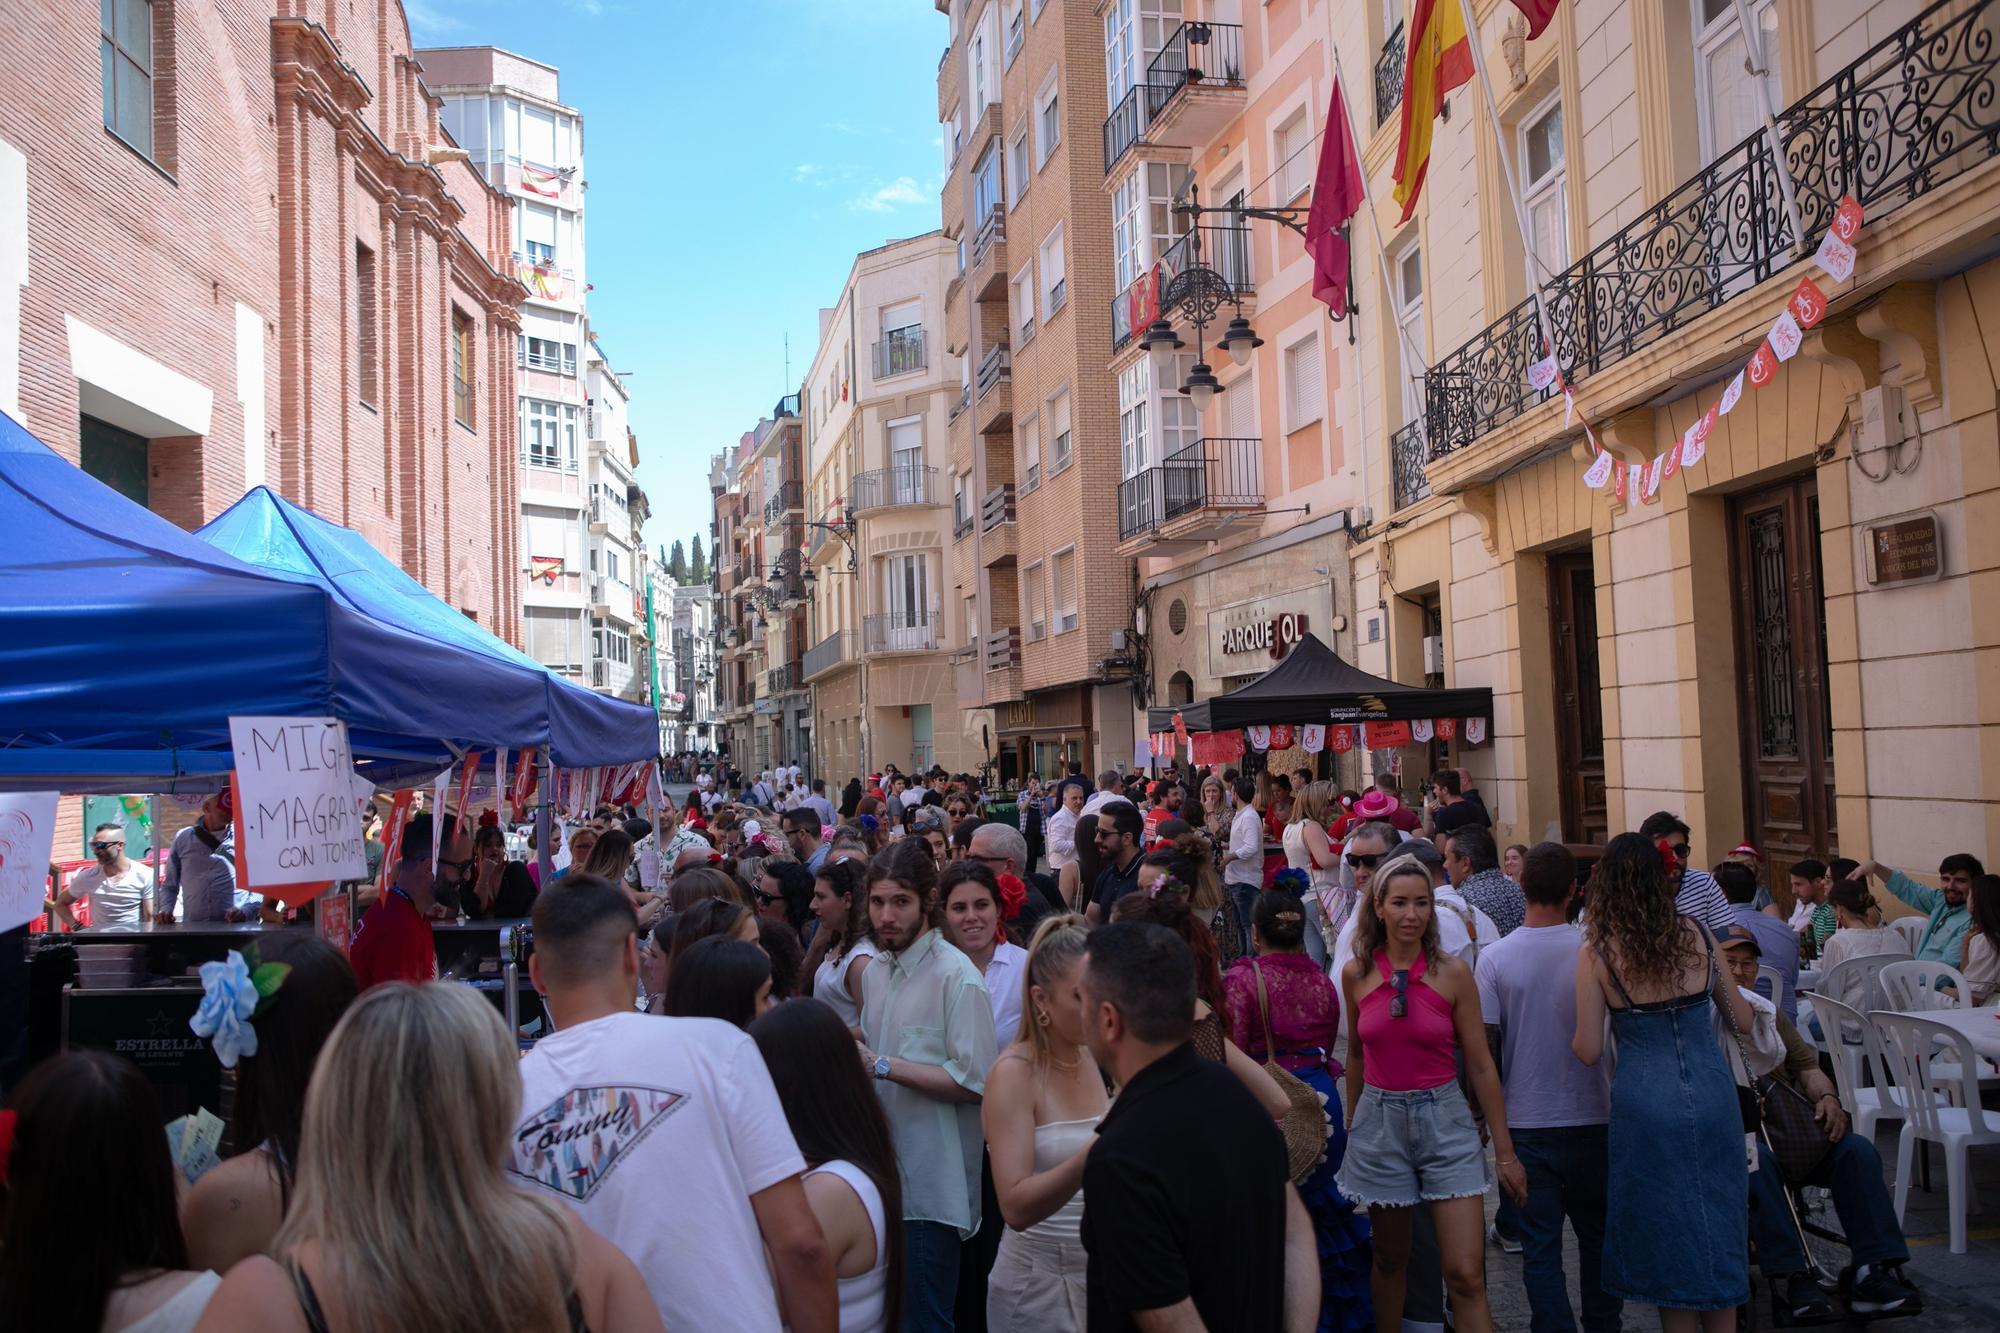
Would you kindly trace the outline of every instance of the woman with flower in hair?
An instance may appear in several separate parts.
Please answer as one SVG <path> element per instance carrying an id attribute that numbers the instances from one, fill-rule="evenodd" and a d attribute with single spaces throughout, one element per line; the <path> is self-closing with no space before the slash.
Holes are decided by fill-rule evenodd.
<path id="1" fill-rule="evenodd" d="M 1022 991 L 1020 978 L 1028 956 L 1025 950 L 1008 940 L 1002 890 L 991 869 L 979 861 L 950 862 L 940 877 L 938 895 L 946 938 L 970 959 L 984 977 L 994 1015 L 997 1041 L 1003 1046 L 1015 1039 L 1021 1018 Z M 1022 898 L 1014 899 L 1012 915 L 1018 915 Z"/>
<path id="2" fill-rule="evenodd" d="M 1371 1262 L 1369 1226 L 1340 1191 L 1334 1179 L 1345 1155 L 1346 1139 L 1336 1081 L 1345 1072 L 1332 1053 L 1340 1016 L 1338 991 L 1305 950 L 1306 910 L 1291 885 L 1304 874 L 1292 868 L 1279 873 L 1279 886 L 1258 896 L 1252 913 L 1252 938 L 1256 956 L 1239 958 L 1225 977 L 1226 1009 L 1231 1040 L 1260 1065 L 1274 1060 L 1326 1099 L 1328 1126 L 1326 1154 L 1298 1189 L 1312 1219 L 1318 1246 L 1322 1295 L 1318 1327 L 1324 1333 L 1371 1328 L 1375 1322 L 1369 1284 Z"/>

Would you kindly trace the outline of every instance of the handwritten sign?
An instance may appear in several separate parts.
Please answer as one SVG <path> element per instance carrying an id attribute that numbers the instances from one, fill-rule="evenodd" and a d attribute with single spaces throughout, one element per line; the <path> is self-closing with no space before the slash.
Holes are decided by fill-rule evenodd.
<path id="1" fill-rule="evenodd" d="M 42 914 L 48 891 L 48 869 L 53 848 L 58 794 L 54 792 L 0 794 L 0 931 L 11 930 Z"/>
<path id="2" fill-rule="evenodd" d="M 230 723 L 235 762 L 243 845 L 239 848 L 250 882 L 261 888 L 367 877 L 363 835 L 352 785 L 353 762 L 344 723 L 333 718 L 231 717 Z"/>

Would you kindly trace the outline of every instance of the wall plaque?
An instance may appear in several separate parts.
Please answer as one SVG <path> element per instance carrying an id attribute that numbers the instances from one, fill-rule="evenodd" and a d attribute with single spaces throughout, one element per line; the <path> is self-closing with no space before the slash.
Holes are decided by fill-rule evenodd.
<path id="1" fill-rule="evenodd" d="M 1936 513 L 1927 512 L 1890 521 L 1867 525 L 1865 531 L 1868 584 L 1878 587 L 1891 586 L 1936 580 L 1942 573 L 1940 528 Z"/>

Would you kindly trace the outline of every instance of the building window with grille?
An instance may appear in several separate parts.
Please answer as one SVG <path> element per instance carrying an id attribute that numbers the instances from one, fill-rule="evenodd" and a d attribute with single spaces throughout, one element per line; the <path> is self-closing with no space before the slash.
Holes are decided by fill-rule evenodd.
<path id="1" fill-rule="evenodd" d="M 1518 131 L 1517 159 L 1522 177 L 1522 193 L 1531 232 L 1529 244 L 1550 274 L 1561 273 L 1568 265 L 1568 232 L 1565 193 L 1566 177 L 1562 111 L 1559 92 L 1524 119 Z M 1545 280 L 1543 274 L 1529 273 L 1530 284 Z"/>
<path id="2" fill-rule="evenodd" d="M 1280 203 L 1288 203 L 1307 191 L 1311 185 L 1315 164 L 1313 156 L 1308 112 L 1303 106 L 1279 126 L 1274 136 L 1274 159 L 1277 163 L 1277 198 Z"/>
<path id="3" fill-rule="evenodd" d="M 454 307 L 451 317 L 451 372 L 454 420 L 470 428 L 476 425 L 474 407 L 474 372 L 473 321 L 470 316 Z"/>
<path id="4" fill-rule="evenodd" d="M 1075 629 L 1079 622 L 1075 573 L 1075 552 L 1073 547 L 1066 547 L 1055 552 L 1051 558 L 1051 611 L 1053 622 L 1052 633 L 1059 634 Z"/>
<path id="5" fill-rule="evenodd" d="M 1072 460 L 1071 411 L 1068 389 L 1064 388 L 1048 399 L 1048 427 L 1050 443 L 1050 457 L 1049 474 L 1053 475 L 1066 469 Z"/>
<path id="6" fill-rule="evenodd" d="M 1006 182 L 1007 201 L 1010 212 L 1017 207 L 1030 179 L 1028 135 L 1029 129 L 1025 119 L 1008 141 L 1005 168 L 1008 178 Z"/>
<path id="7" fill-rule="evenodd" d="M 1042 305 L 1042 320 L 1045 324 L 1066 302 L 1066 276 L 1063 227 L 1060 222 L 1040 246 L 1040 262 Z"/>
<path id="8" fill-rule="evenodd" d="M 1038 560 L 1027 565 L 1023 573 L 1026 590 L 1027 610 L 1027 638 L 1030 643 L 1045 638 L 1047 632 L 1045 578 L 1046 572 L 1043 562 Z"/>
<path id="9" fill-rule="evenodd" d="M 1151 465 L 1148 424 L 1151 392 L 1151 357 L 1141 356 L 1119 375 L 1119 432 L 1122 479 L 1131 479 Z"/>
<path id="10" fill-rule="evenodd" d="M 1019 474 L 1022 478 L 1022 494 L 1031 493 L 1039 487 L 1041 474 L 1040 424 L 1038 418 L 1031 414 L 1019 424 Z"/>
<path id="11" fill-rule="evenodd" d="M 520 367 L 571 376 L 577 373 L 576 344 L 519 334 L 519 354 L 518 363 Z"/>
<path id="12" fill-rule="evenodd" d="M 1045 165 L 1061 140 L 1059 70 L 1052 69 L 1036 98 L 1036 165 L 1038 170 Z"/>
<path id="13" fill-rule="evenodd" d="M 529 466 L 562 471 L 574 471 L 576 467 L 576 408 L 572 405 L 537 399 L 523 399 L 521 408 L 523 461 Z"/>

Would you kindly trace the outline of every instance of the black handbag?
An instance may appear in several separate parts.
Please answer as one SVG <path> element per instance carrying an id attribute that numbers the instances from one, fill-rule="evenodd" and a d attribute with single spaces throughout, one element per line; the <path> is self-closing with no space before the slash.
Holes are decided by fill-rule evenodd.
<path id="1" fill-rule="evenodd" d="M 1761 1108 L 1764 1139 L 1787 1182 L 1794 1186 L 1803 1184 L 1814 1175 L 1830 1153 L 1833 1145 L 1816 1116 L 1814 1106 L 1795 1086 L 1773 1074 L 1767 1074 L 1756 1080 Z"/>

